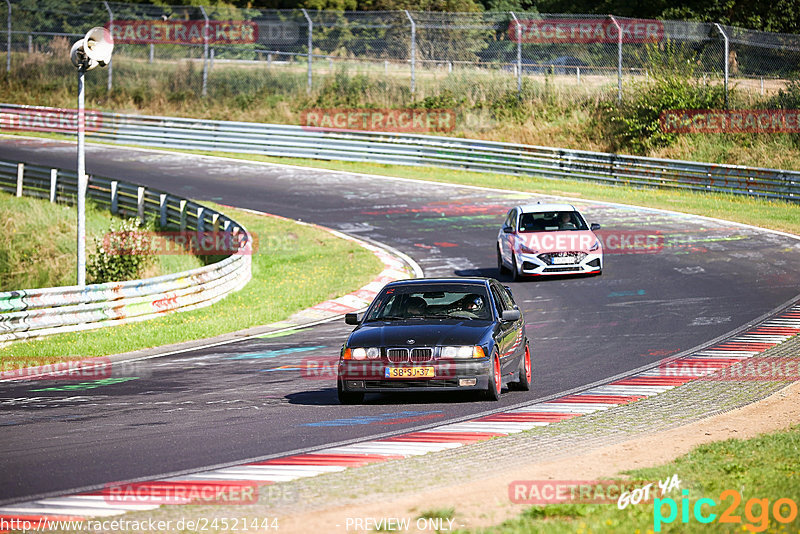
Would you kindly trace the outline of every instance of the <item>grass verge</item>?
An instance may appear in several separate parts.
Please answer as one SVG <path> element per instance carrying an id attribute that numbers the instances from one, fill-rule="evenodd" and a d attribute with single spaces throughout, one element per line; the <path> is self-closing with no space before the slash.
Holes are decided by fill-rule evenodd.
<path id="1" fill-rule="evenodd" d="M 616 504 L 557 504 L 531 507 L 518 517 L 491 528 L 474 532 L 507 534 L 618 532 L 622 533 L 667 532 L 797 532 L 800 522 L 797 508 L 800 491 L 800 469 L 796 460 L 800 444 L 800 426 L 795 426 L 786 431 L 762 435 L 748 440 L 731 439 L 698 446 L 687 454 L 661 466 L 624 472 L 633 480 L 663 481 L 677 474 L 680 479 L 680 490 L 675 489 L 663 496 L 663 500 L 628 506 L 620 511 Z M 699 521 L 695 513 L 698 499 L 711 499 L 716 506 L 705 500 L 698 509 L 706 519 L 715 513 L 714 519 L 707 524 Z M 657 517 L 670 517 L 669 498 L 675 501 L 676 516 L 670 521 L 656 521 Z M 777 512 L 792 521 L 783 524 L 776 518 L 775 503 L 781 499 Z M 722 515 L 727 509 L 731 522 L 722 522 Z M 655 483 L 656 498 L 662 498 Z"/>
<path id="2" fill-rule="evenodd" d="M 5 369 L 113 354 L 213 336 L 284 319 L 293 313 L 327 299 L 343 295 L 369 282 L 382 268 L 380 261 L 370 252 L 353 242 L 340 239 L 316 228 L 273 217 L 258 215 L 209 203 L 204 203 L 231 216 L 259 238 L 259 247 L 253 258 L 251 282 L 243 289 L 208 308 L 187 312 L 170 314 L 154 320 L 78 333 L 61 334 L 40 339 L 13 343 L 0 349 L 0 362 Z"/>
<path id="3" fill-rule="evenodd" d="M 74 285 L 76 281 L 76 257 L 77 253 L 76 230 L 77 209 L 73 206 L 51 203 L 45 200 L 27 197 L 18 198 L 0 191 L 0 225 L 6 230 L 0 234 L 0 291 Z M 105 210 L 97 209 L 88 202 L 86 214 L 87 256 L 95 250 L 95 240 L 101 242 L 105 233 L 109 231 L 112 221 L 121 221 Z M 143 276 L 150 277 L 192 269 L 203 265 L 199 259 L 190 255 L 158 256 L 156 261 L 146 267 Z"/>

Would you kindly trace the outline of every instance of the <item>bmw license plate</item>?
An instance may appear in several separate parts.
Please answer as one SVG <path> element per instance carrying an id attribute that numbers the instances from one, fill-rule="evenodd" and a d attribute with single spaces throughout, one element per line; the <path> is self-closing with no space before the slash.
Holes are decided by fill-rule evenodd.
<path id="1" fill-rule="evenodd" d="M 554 265 L 575 264 L 575 256 L 558 256 L 552 258 L 552 262 Z"/>
<path id="2" fill-rule="evenodd" d="M 385 378 L 433 378 L 435 375 L 434 367 L 385 367 Z"/>

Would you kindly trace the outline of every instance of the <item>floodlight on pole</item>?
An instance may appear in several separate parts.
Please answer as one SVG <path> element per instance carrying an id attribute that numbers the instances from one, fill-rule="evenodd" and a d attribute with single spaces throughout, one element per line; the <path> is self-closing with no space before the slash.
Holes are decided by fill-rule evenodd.
<path id="1" fill-rule="evenodd" d="M 78 216 L 77 227 L 77 285 L 83 288 L 86 284 L 86 265 L 85 200 L 88 182 L 85 170 L 85 139 L 84 76 L 86 71 L 99 67 L 104 67 L 109 64 L 114 47 L 112 35 L 108 29 L 101 27 L 96 27 L 89 30 L 84 38 L 73 44 L 70 53 L 70 58 L 73 64 L 78 70 L 78 115 L 77 126 L 78 144 L 77 167 L 78 180 L 77 203 Z"/>

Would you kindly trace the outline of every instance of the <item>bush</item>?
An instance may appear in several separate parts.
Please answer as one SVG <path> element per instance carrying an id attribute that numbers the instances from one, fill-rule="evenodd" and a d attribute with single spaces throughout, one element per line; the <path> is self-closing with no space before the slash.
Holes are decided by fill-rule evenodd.
<path id="1" fill-rule="evenodd" d="M 94 238 L 95 251 L 87 256 L 87 274 L 92 283 L 102 283 L 131 280 L 140 278 L 143 271 L 152 261 L 154 257 L 147 253 L 146 241 L 138 238 L 141 232 L 154 229 L 154 222 L 144 226 L 135 217 L 122 222 L 119 226 L 113 222 L 103 241 Z"/>
<path id="2" fill-rule="evenodd" d="M 669 110 L 708 109 L 723 109 L 725 100 L 723 85 L 705 85 L 700 79 L 667 76 L 655 79 L 652 83 L 638 84 L 637 90 L 626 92 L 622 103 L 606 102 L 603 107 L 607 119 L 604 124 L 609 138 L 614 140 L 614 149 L 627 148 L 636 153 L 645 154 L 651 149 L 670 145 L 678 138 L 677 134 L 662 131 L 660 119 L 662 112 Z"/>
<path id="3" fill-rule="evenodd" d="M 602 121 L 599 127 L 612 142 L 613 149 L 629 149 L 636 153 L 645 154 L 651 149 L 671 145 L 677 138 L 677 134 L 662 132 L 660 121 L 661 112 L 669 110 L 708 109 L 722 109 L 726 101 L 723 83 L 708 83 L 707 79 L 698 75 L 703 67 L 703 57 L 698 51 L 684 47 L 679 43 L 669 41 L 660 46 L 646 46 L 640 52 L 644 64 L 650 65 L 652 81 L 635 83 L 632 90 L 626 91 L 620 104 L 616 100 L 616 93 L 600 106 Z"/>

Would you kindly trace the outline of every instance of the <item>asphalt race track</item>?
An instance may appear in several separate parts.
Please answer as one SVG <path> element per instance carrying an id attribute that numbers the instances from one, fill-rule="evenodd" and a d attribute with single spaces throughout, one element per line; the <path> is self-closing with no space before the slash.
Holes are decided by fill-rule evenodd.
<path id="1" fill-rule="evenodd" d="M 610 234 L 644 233 L 659 236 L 660 248 L 606 254 L 603 276 L 538 280 L 512 284 L 512 290 L 527 319 L 534 360 L 534 386 L 532 392 L 505 392 L 499 405 L 461 395 L 371 396 L 367 405 L 343 407 L 337 403 L 334 374 L 319 376 L 302 370 L 306 361 L 333 360 L 351 328 L 338 321 L 276 337 L 255 339 L 130 364 L 113 373 L 115 380 L 83 389 L 61 389 L 69 383 L 51 380 L 0 382 L 0 504 L 118 481 L 146 478 L 405 430 L 552 395 L 634 369 L 709 341 L 743 325 L 794 297 L 800 284 L 800 243 L 787 237 L 690 216 L 581 201 L 573 204 Z M 164 153 L 92 146 L 87 148 L 87 171 L 162 189 L 191 198 L 248 208 L 311 222 L 392 245 L 414 258 L 429 276 L 496 276 L 494 246 L 497 231 L 509 206 L 543 198 L 522 194 Z M 75 167 L 75 143 L 1 138 L 0 158 L 65 168 Z"/>

